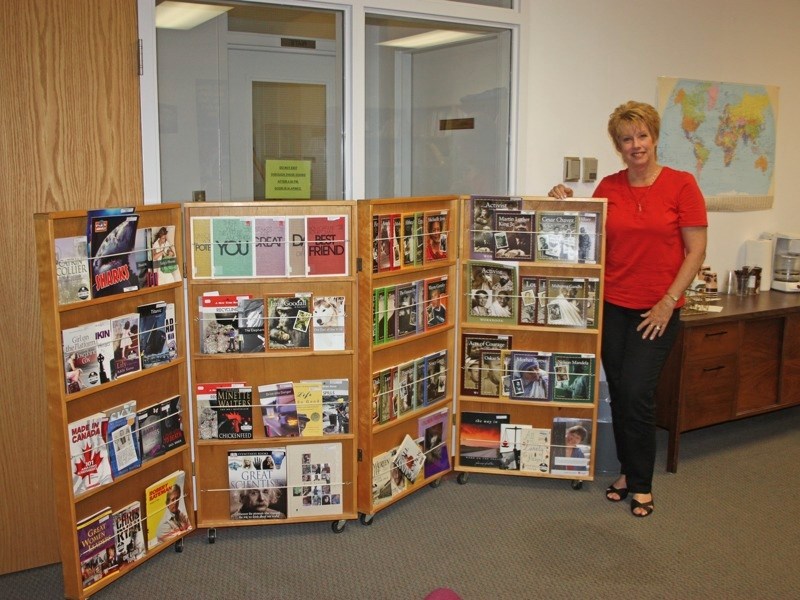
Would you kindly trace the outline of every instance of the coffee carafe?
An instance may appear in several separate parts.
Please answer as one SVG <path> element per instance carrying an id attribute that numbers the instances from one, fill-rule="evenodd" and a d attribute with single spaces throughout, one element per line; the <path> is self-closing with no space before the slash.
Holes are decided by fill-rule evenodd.
<path id="1" fill-rule="evenodd" d="M 774 237 L 775 242 L 773 264 L 772 289 L 788 292 L 800 292 L 800 234 L 792 234 L 776 233 Z"/>

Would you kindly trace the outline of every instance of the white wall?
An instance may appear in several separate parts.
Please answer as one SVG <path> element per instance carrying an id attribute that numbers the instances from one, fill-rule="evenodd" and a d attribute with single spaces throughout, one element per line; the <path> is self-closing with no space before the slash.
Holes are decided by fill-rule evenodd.
<path id="1" fill-rule="evenodd" d="M 744 264 L 744 241 L 766 231 L 800 231 L 796 184 L 793 179 L 800 163 L 800 146 L 795 142 L 800 129 L 800 0 L 571 0 L 523 0 L 529 23 L 523 45 L 523 83 L 520 101 L 524 140 L 521 144 L 517 194 L 540 195 L 562 179 L 562 156 L 597 156 L 600 177 L 624 168 L 605 131 L 609 113 L 617 106 L 630 98 L 655 104 L 657 77 L 662 76 L 779 86 L 775 198 L 772 210 L 734 213 L 710 212 L 708 262 L 720 274 Z M 593 184 L 575 184 L 576 196 L 590 196 Z"/>

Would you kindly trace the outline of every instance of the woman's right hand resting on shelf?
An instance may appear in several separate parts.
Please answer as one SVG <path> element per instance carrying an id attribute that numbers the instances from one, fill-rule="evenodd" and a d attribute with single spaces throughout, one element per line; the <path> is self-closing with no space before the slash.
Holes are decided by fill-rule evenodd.
<path id="1" fill-rule="evenodd" d="M 548 192 L 548 196 L 553 197 L 559 199 L 563 199 L 568 198 L 573 196 L 573 191 L 572 189 L 561 184 L 557 184 Z"/>

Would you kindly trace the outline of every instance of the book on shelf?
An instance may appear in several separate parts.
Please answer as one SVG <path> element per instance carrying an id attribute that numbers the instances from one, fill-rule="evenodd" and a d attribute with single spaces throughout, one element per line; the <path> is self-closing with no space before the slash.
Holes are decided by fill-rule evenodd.
<path id="1" fill-rule="evenodd" d="M 399 446 L 393 462 L 403 475 L 407 479 L 412 483 L 416 482 L 419 475 L 422 471 L 426 460 L 426 456 L 422 449 L 414 439 L 407 433 Z"/>
<path id="2" fill-rule="evenodd" d="M 396 337 L 400 338 L 415 334 L 421 330 L 422 321 L 419 319 L 418 292 L 417 282 L 406 282 L 408 283 L 399 284 L 396 289 L 396 312 L 397 318 L 396 333 Z"/>
<path id="3" fill-rule="evenodd" d="M 402 263 L 403 267 L 412 267 L 416 265 L 416 250 L 417 246 L 415 222 L 415 213 L 405 213 L 401 215 L 402 231 Z"/>
<path id="4" fill-rule="evenodd" d="M 449 227 L 449 210 L 442 210 L 440 211 L 427 211 L 423 213 L 425 242 L 424 245 L 424 261 L 425 263 L 448 259 Z"/>
<path id="5" fill-rule="evenodd" d="M 373 314 L 373 345 L 378 345 L 385 342 L 385 323 L 386 315 L 385 302 L 386 288 L 382 287 L 378 287 L 373 290 L 373 300 L 372 304 Z"/>
<path id="6" fill-rule="evenodd" d="M 395 459 L 399 450 L 399 446 L 389 449 L 390 470 L 389 468 L 391 496 L 396 496 L 406 491 L 410 487 L 411 483 L 396 464 Z"/>
<path id="7" fill-rule="evenodd" d="M 422 404 L 422 400 L 417 398 L 417 387 L 415 379 L 416 375 L 416 366 L 415 361 L 411 360 L 398 366 L 397 372 L 398 376 L 398 417 L 415 409 Z"/>
<path id="8" fill-rule="evenodd" d="M 180 282 L 182 278 L 176 250 L 175 240 L 176 228 L 174 224 L 150 228 L 151 235 L 150 240 L 150 247 L 152 262 L 152 270 L 153 274 L 152 285 L 162 285 Z"/>
<path id="9" fill-rule="evenodd" d="M 227 387 L 223 386 L 216 389 L 216 403 L 213 407 L 217 413 L 217 439 L 253 439 L 252 398 L 252 388 L 248 386 Z"/>
<path id="10" fill-rule="evenodd" d="M 73 489 L 73 495 L 76 497 L 92 489 L 111 483 L 112 479 L 112 474 L 106 441 L 108 418 L 105 413 L 99 412 L 68 423 L 68 433 Z"/>
<path id="11" fill-rule="evenodd" d="M 587 324 L 586 319 L 586 283 L 584 278 L 548 277 L 547 282 L 547 300 L 546 311 L 547 325 L 585 328 Z"/>
<path id="12" fill-rule="evenodd" d="M 114 336 L 112 330 L 112 319 L 101 319 L 93 323 L 95 334 L 97 365 L 97 373 L 99 377 L 99 383 L 104 384 L 116 378 L 114 359 Z"/>
<path id="13" fill-rule="evenodd" d="M 520 461 L 519 470 L 528 472 L 549 473 L 550 469 L 550 448 L 551 430 L 548 428 L 542 428 L 526 427 L 521 432 L 521 438 Z"/>
<path id="14" fill-rule="evenodd" d="M 502 379 L 503 370 L 502 367 L 502 357 L 503 349 L 495 348 L 485 348 L 480 350 L 479 367 L 479 391 L 477 395 L 489 397 L 499 397 L 501 393 Z"/>
<path id="15" fill-rule="evenodd" d="M 236 450 L 228 451 L 228 468 L 230 507 L 230 517 L 234 520 L 274 520 L 287 518 L 287 464 L 285 447 Z"/>
<path id="16" fill-rule="evenodd" d="M 511 360 L 511 375 L 509 397 L 514 400 L 526 400 L 547 401 L 551 399 L 551 353 L 539 351 L 524 351 L 514 350 L 510 352 Z"/>
<path id="17" fill-rule="evenodd" d="M 119 565 L 123 566 L 137 561 L 144 557 L 146 550 L 143 529 L 143 521 L 140 501 L 136 500 L 118 510 L 113 513 L 116 553 L 116 558 Z"/>
<path id="18" fill-rule="evenodd" d="M 219 432 L 219 408 L 216 393 L 219 388 L 238 388 L 247 387 L 246 382 L 234 382 L 200 383 L 195 386 L 195 396 L 197 404 L 197 408 L 198 430 L 200 439 L 217 439 Z"/>
<path id="19" fill-rule="evenodd" d="M 348 217 L 344 215 L 311 215 L 306 217 L 306 226 L 307 276 L 348 276 L 349 245 L 348 232 Z"/>
<path id="20" fill-rule="evenodd" d="M 425 279 L 423 283 L 424 295 L 424 330 L 428 331 L 447 324 L 448 288 L 448 275 L 443 275 Z"/>
<path id="21" fill-rule="evenodd" d="M 421 266 L 424 262 L 425 243 L 426 239 L 425 232 L 425 227 L 424 212 L 419 211 L 414 213 L 414 234 L 416 247 L 414 253 L 414 266 Z"/>
<path id="22" fill-rule="evenodd" d="M 254 254 L 253 250 L 254 238 L 253 217 L 212 217 L 211 222 L 211 236 L 212 258 L 211 270 L 213 278 L 231 278 L 252 277 L 254 273 Z"/>
<path id="23" fill-rule="evenodd" d="M 502 463 L 501 454 L 501 424 L 511 422 L 508 414 L 462 411 L 459 430 L 459 457 L 460 465 L 483 468 L 500 468 Z"/>
<path id="24" fill-rule="evenodd" d="M 139 433 L 140 455 L 143 462 L 159 457 L 172 449 L 185 444 L 185 436 L 183 430 L 180 403 L 180 396 L 172 396 L 152 405 L 139 409 L 137 415 L 139 426 Z"/>
<path id="25" fill-rule="evenodd" d="M 470 278 L 469 299 L 467 321 L 493 323 L 516 324 L 516 292 L 517 270 L 517 265 L 482 261 L 468 261 L 468 273 Z"/>
<path id="26" fill-rule="evenodd" d="M 262 419 L 266 437 L 296 437 L 300 435 L 298 414 L 295 399 L 293 382 L 288 381 L 277 383 L 263 384 L 258 386 L 259 398 L 262 414 Z"/>
<path id="27" fill-rule="evenodd" d="M 132 291 L 139 289 L 139 284 L 134 257 L 134 252 L 139 215 L 133 212 L 133 208 L 89 210 L 87 214 L 91 285 L 91 297 L 96 298 Z"/>
<path id="28" fill-rule="evenodd" d="M 139 289 L 143 289 L 157 285 L 156 275 L 153 270 L 152 249 L 152 228 L 148 227 L 137 227 L 133 252 L 133 262 Z"/>
<path id="29" fill-rule="evenodd" d="M 287 219 L 282 216 L 260 216 L 255 218 L 255 277 L 286 277 L 288 272 Z"/>
<path id="30" fill-rule="evenodd" d="M 343 491 L 342 446 L 338 441 L 309 444 L 293 444 L 287 448 L 287 470 L 288 514 L 294 517 L 341 514 L 343 510 Z"/>
<path id="31" fill-rule="evenodd" d="M 598 259 L 598 236 L 601 232 L 599 230 L 600 214 L 595 212 L 581 212 L 579 215 L 578 228 L 578 263 L 596 263 Z"/>
<path id="32" fill-rule="evenodd" d="M 277 294 L 267 296 L 266 303 L 267 308 L 268 350 L 278 350 L 287 351 L 311 349 L 312 328 L 311 323 L 312 312 L 310 295 L 306 294 L 299 295 Z"/>
<path id="33" fill-rule="evenodd" d="M 185 444 L 185 437 L 183 429 L 181 405 L 181 400 L 180 395 L 176 395 L 163 400 L 158 404 L 161 417 L 160 427 L 163 447 L 165 452 Z"/>
<path id="34" fill-rule="evenodd" d="M 392 216 L 388 214 L 375 215 L 378 221 L 376 244 L 378 272 L 390 270 L 394 267 L 393 253 L 394 237 L 394 230 L 392 224 Z"/>
<path id="35" fill-rule="evenodd" d="M 522 444 L 523 430 L 533 427 L 531 425 L 510 423 L 501 423 L 501 430 L 500 455 L 501 458 L 500 468 L 506 470 L 519 470 Z"/>
<path id="36" fill-rule="evenodd" d="M 349 433 L 350 415 L 350 406 L 349 379 L 339 378 L 312 380 L 304 380 L 300 383 L 315 382 L 321 384 L 322 396 L 322 435 L 328 435 Z"/>
<path id="37" fill-rule="evenodd" d="M 372 424 L 375 425 L 380 423 L 381 406 L 380 404 L 382 396 L 381 390 L 382 376 L 382 372 L 376 372 L 372 374 L 371 382 L 372 380 L 371 395 L 372 417 Z"/>
<path id="38" fill-rule="evenodd" d="M 63 305 L 91 299 L 91 285 L 88 256 L 87 240 L 86 236 L 72 236 L 70 237 L 56 238 L 54 244 L 56 276 L 58 295 L 58 304 Z"/>
<path id="39" fill-rule="evenodd" d="M 239 301 L 249 299 L 251 295 L 224 295 L 205 293 L 200 299 L 199 315 L 200 321 L 200 351 L 204 354 L 236 353 L 240 352 L 239 313 Z"/>
<path id="40" fill-rule="evenodd" d="M 301 437 L 313 437 L 323 435 L 323 402 L 322 381 L 294 381 L 293 388 L 298 419 L 298 425 Z"/>
<path id="41" fill-rule="evenodd" d="M 586 298 L 584 302 L 584 311 L 586 327 L 592 329 L 596 329 L 598 321 L 598 304 L 597 300 L 599 291 L 600 283 L 599 278 L 593 277 L 589 277 L 585 279 L 586 285 Z"/>
<path id="42" fill-rule="evenodd" d="M 105 507 L 97 512 L 77 522 L 77 540 L 82 584 L 85 588 L 99 581 L 105 576 L 119 568 L 117 560 L 113 518 L 111 508 Z"/>
<path id="43" fill-rule="evenodd" d="M 114 380 L 122 376 L 141 371 L 139 321 L 139 312 L 132 312 L 111 319 L 111 328 L 113 344 L 113 352 L 111 373 Z"/>
<path id="44" fill-rule="evenodd" d="M 265 351 L 266 343 L 266 330 L 265 303 L 263 298 L 239 298 L 237 305 L 239 348 L 239 353 L 259 353 Z"/>
<path id="45" fill-rule="evenodd" d="M 499 211 L 518 211 L 521 206 L 521 198 L 505 196 L 471 196 L 470 201 L 471 216 L 470 223 L 470 258 L 477 260 L 492 260 L 495 256 L 494 236 L 495 230 L 495 214 Z"/>
<path id="46" fill-rule="evenodd" d="M 372 273 L 379 273 L 379 261 L 378 257 L 379 247 L 379 238 L 378 240 L 380 224 L 379 215 L 373 215 L 372 218 Z"/>
<path id="47" fill-rule="evenodd" d="M 383 322 L 384 327 L 383 336 L 383 342 L 389 342 L 397 339 L 397 322 L 396 305 L 397 301 L 396 294 L 396 286 L 389 286 L 385 288 L 384 305 L 384 312 L 385 316 Z"/>
<path id="48" fill-rule="evenodd" d="M 391 214 L 391 225 L 393 233 L 392 240 L 392 269 L 399 269 L 403 267 L 402 248 L 401 249 L 402 239 L 402 216 L 399 214 Z"/>
<path id="49" fill-rule="evenodd" d="M 345 321 L 346 315 L 345 304 L 346 300 L 345 296 L 314 296 L 312 315 L 313 347 L 314 351 L 336 351 L 345 349 Z"/>
<path id="50" fill-rule="evenodd" d="M 136 400 L 131 400 L 105 411 L 108 421 L 106 436 L 112 478 L 114 479 L 141 466 L 140 447 L 138 437 L 138 429 L 137 404 Z"/>
<path id="51" fill-rule="evenodd" d="M 98 358 L 96 334 L 96 327 L 94 323 L 90 323 L 79 326 L 62 330 L 62 342 L 66 392 L 68 394 L 76 393 L 84 389 L 101 385 L 101 373 Z M 111 355 L 107 359 L 111 361 Z"/>
<path id="52" fill-rule="evenodd" d="M 553 365 L 553 400 L 564 402 L 594 402 L 595 355 L 586 353 L 560 353 L 553 353 L 552 361 Z"/>
<path id="53" fill-rule="evenodd" d="M 481 379 L 483 372 L 481 358 L 482 351 L 498 351 L 511 348 L 511 336 L 506 335 L 479 333 L 462 333 L 461 341 L 462 355 L 462 376 L 460 394 L 467 396 L 481 396 Z"/>
<path id="54" fill-rule="evenodd" d="M 383 424 L 393 419 L 396 413 L 395 405 L 394 379 L 392 376 L 392 370 L 391 368 L 380 371 L 378 375 L 379 379 L 378 405 L 379 423 Z"/>
<path id="55" fill-rule="evenodd" d="M 536 216 L 536 261 L 558 261 L 572 263 L 578 263 L 578 228 L 579 216 L 577 212 L 569 211 L 537 211 Z"/>
<path id="56" fill-rule="evenodd" d="M 190 222 L 191 255 L 192 261 L 192 276 L 196 279 L 206 279 L 212 277 L 212 249 L 211 226 L 211 219 L 207 217 L 196 217 L 192 216 Z"/>
<path id="57" fill-rule="evenodd" d="M 534 325 L 538 324 L 537 295 L 539 277 L 533 276 L 520 276 L 520 293 L 518 313 L 519 317 L 519 323 L 522 325 Z"/>
<path id="58" fill-rule="evenodd" d="M 168 543 L 192 528 L 187 512 L 187 488 L 185 484 L 185 471 L 178 470 L 146 487 L 145 492 L 145 505 L 147 529 L 147 550 L 150 551 L 164 543 Z"/>
<path id="59" fill-rule="evenodd" d="M 423 405 L 428 406 L 445 398 L 447 394 L 447 383 L 448 379 L 451 375 L 447 366 L 447 350 L 441 350 L 427 354 L 423 357 L 424 365 L 425 381 L 423 401 Z"/>
<path id="60" fill-rule="evenodd" d="M 287 219 L 287 226 L 288 246 L 287 250 L 288 256 L 289 276 L 294 277 L 305 277 L 307 269 L 306 234 L 306 226 L 305 217 L 301 216 L 289 216 Z"/>
<path id="61" fill-rule="evenodd" d="M 392 471 L 397 469 L 393 466 L 392 459 L 392 453 L 388 451 L 373 456 L 372 487 L 372 505 L 377 506 L 386 502 L 392 497 Z"/>
<path id="62" fill-rule="evenodd" d="M 159 301 L 138 306 L 140 351 L 142 370 L 168 363 L 176 358 L 177 350 L 175 346 L 174 323 L 174 303 L 170 311 L 167 301 Z M 168 314 L 171 318 L 169 339 L 168 337 L 167 320 Z"/>
<path id="63" fill-rule="evenodd" d="M 533 260 L 533 253 L 535 233 L 535 213 L 529 212 L 496 210 L 495 215 L 494 240 L 492 259 L 497 260 L 528 261 Z"/>
<path id="64" fill-rule="evenodd" d="M 588 475 L 591 451 L 593 440 L 591 439 L 592 423 L 590 419 L 586 419 L 563 417 L 553 417 L 552 434 L 550 473 L 564 475 Z"/>
<path id="65" fill-rule="evenodd" d="M 446 407 L 418 418 L 418 435 L 422 440 L 422 450 L 425 456 L 423 477 L 428 478 L 450 469 L 450 455 L 447 440 L 450 431 L 449 422 L 449 408 Z"/>

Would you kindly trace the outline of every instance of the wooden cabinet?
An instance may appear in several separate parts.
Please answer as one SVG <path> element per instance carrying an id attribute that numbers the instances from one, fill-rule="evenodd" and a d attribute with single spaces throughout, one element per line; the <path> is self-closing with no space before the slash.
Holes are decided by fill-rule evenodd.
<path id="1" fill-rule="evenodd" d="M 683 326 L 664 368 L 657 392 L 658 425 L 669 431 L 667 471 L 676 472 L 680 433 L 800 403 L 800 298 L 796 295 L 772 291 L 753 296 L 721 296 L 722 312 L 681 316 Z"/>
<path id="2" fill-rule="evenodd" d="M 603 240 L 606 206 L 604 199 L 574 199 L 562 202 L 551 198 L 524 197 L 510 201 L 470 198 L 462 208 L 459 299 L 460 343 L 457 360 L 460 389 L 457 397 L 456 464 L 460 483 L 465 483 L 471 472 L 570 479 L 577 485 L 593 478 L 597 444 L 597 417 L 605 246 Z M 480 308 L 481 278 L 487 269 L 516 279 L 513 298 L 515 305 L 512 317 L 495 319 Z M 512 245 L 511 238 L 519 232 L 530 237 L 520 255 L 527 258 L 505 259 L 498 246 L 478 240 L 488 230 L 496 243 Z M 468 345 L 481 346 L 480 338 L 501 335 L 509 339 L 509 349 L 498 352 L 499 360 L 494 361 L 493 350 L 481 350 L 477 357 Z M 582 245 L 578 226 L 561 223 L 585 217 L 592 250 L 587 257 L 577 253 Z M 524 428 L 539 430 L 536 446 L 545 447 L 526 464 L 526 431 L 517 436 Z M 542 396 L 527 392 L 529 374 L 535 370 L 551 389 Z M 580 372 L 589 377 L 591 393 L 576 396 L 568 391 Z M 507 420 L 506 435 L 501 422 L 499 430 L 477 432 L 476 422 L 488 419 Z M 491 378 L 492 360 L 498 365 L 497 387 L 482 385 L 487 376 Z M 566 438 L 573 428 L 587 433 L 576 445 Z M 468 384 L 469 371 L 474 368 L 480 373 L 478 386 Z M 486 293 L 496 298 L 505 292 L 493 285 Z M 536 367 L 526 366 L 527 356 L 538 355 Z M 523 224 L 514 225 L 515 211 L 520 211 Z M 492 436 L 491 448 L 479 436 Z M 572 256 L 564 247 L 570 245 L 577 251 Z M 507 227 L 500 224 L 501 214 L 509 222 Z M 486 208 L 484 203 L 504 208 Z M 566 316 L 573 313 L 577 316 L 570 321 Z M 483 214 L 494 211 L 494 218 Z"/>
<path id="3" fill-rule="evenodd" d="M 455 349 L 457 235 L 459 200 L 457 196 L 359 200 L 358 205 L 358 335 L 359 339 L 358 506 L 362 523 L 369 524 L 376 513 L 429 484 L 438 485 L 443 474 L 451 469 L 449 458 L 453 400 L 452 381 Z M 426 422 L 439 429 L 435 443 L 431 435 L 421 437 L 427 465 L 412 482 L 393 465 L 392 453 L 408 436 L 417 441 Z M 432 261 L 426 251 L 429 225 L 437 218 L 445 218 L 441 229 L 446 255 Z"/>
<path id="4" fill-rule="evenodd" d="M 284 524 L 294 522 L 331 521 L 334 531 L 342 532 L 347 519 L 356 519 L 356 436 L 349 424 L 358 414 L 355 396 L 357 342 L 354 325 L 359 311 L 355 290 L 355 261 L 351 243 L 355 222 L 355 203 L 343 201 L 299 201 L 295 202 L 201 203 L 184 205 L 185 230 L 188 238 L 187 275 L 192 401 L 193 413 L 198 416 L 199 385 L 230 382 L 246 383 L 252 394 L 248 409 L 252 425 L 251 439 L 215 438 L 200 434 L 200 418 L 194 420 L 194 440 L 198 527 L 208 528 L 209 542 L 215 542 L 217 527 Z M 323 423 L 316 422 L 320 435 L 308 435 L 309 425 L 297 436 L 297 412 L 291 417 L 291 400 L 284 419 L 295 422 L 293 431 L 285 435 L 274 430 L 267 435 L 259 387 L 274 384 L 292 383 L 295 392 L 301 380 L 346 380 L 349 392 L 348 408 L 337 415 L 337 428 L 330 427 L 329 413 L 335 406 L 323 405 Z M 207 338 L 214 316 L 200 308 L 202 296 L 215 293 L 221 296 L 247 295 L 263 302 L 263 335 L 261 348 L 248 352 L 238 350 L 209 353 Z M 237 491 L 231 482 L 231 457 L 254 451 L 275 457 L 276 469 L 263 468 L 266 481 L 257 486 L 269 499 L 271 512 L 245 519 L 243 506 L 235 510 Z M 315 301 L 333 297 L 340 299 L 339 333 L 343 338 L 340 348 L 321 350 L 322 330 L 312 314 Z M 276 324 L 275 302 L 299 295 L 308 296 L 305 320 L 298 311 L 285 326 Z M 326 274 L 307 271 L 309 253 L 329 253 L 340 256 L 344 271 Z M 254 232 L 254 243 L 231 238 L 221 233 L 224 223 L 239 221 Z M 272 344 L 273 328 L 286 336 L 302 329 L 307 333 L 306 344 Z M 321 222 L 340 222 L 342 216 L 346 222 L 337 234 L 315 236 L 314 229 Z M 331 453 L 330 471 L 311 473 L 316 453 Z M 309 457 L 308 472 L 300 476 L 294 457 Z M 278 257 L 272 261 L 260 258 L 262 250 Z M 228 260 L 236 257 L 244 271 Z"/>
<path id="5" fill-rule="evenodd" d="M 56 267 L 55 238 L 87 235 L 87 213 L 82 211 L 37 214 L 35 220 L 42 316 L 47 395 L 53 480 L 56 492 L 57 528 L 66 598 L 86 598 L 102 589 L 130 570 L 170 546 L 163 543 L 145 554 L 140 561 L 128 564 L 84 588 L 76 529 L 77 523 L 106 507 L 116 511 L 137 500 L 141 502 L 141 519 L 145 518 L 146 501 L 145 490 L 150 485 L 178 470 L 184 471 L 188 480 L 192 472 L 189 427 L 186 350 L 183 336 L 178 336 L 177 355 L 171 362 L 136 372 L 71 393 L 66 392 L 65 360 L 62 342 L 63 330 L 135 312 L 140 305 L 161 301 L 174 304 L 177 330 L 185 330 L 183 286 L 178 282 L 59 306 Z M 136 400 L 138 410 L 175 396 L 180 396 L 185 443 L 100 486 L 78 494 L 74 493 L 71 451 L 67 426 L 96 413 L 106 411 L 128 400 Z M 179 205 L 137 206 L 138 228 L 175 225 L 179 262 L 182 243 L 180 235 L 181 211 Z M 183 490 L 186 507 L 192 507 L 192 486 L 186 485 Z M 194 513 L 189 509 L 189 522 L 194 524 Z M 176 538 L 178 550 L 183 542 Z M 137 525 L 145 529 L 141 520 Z"/>

